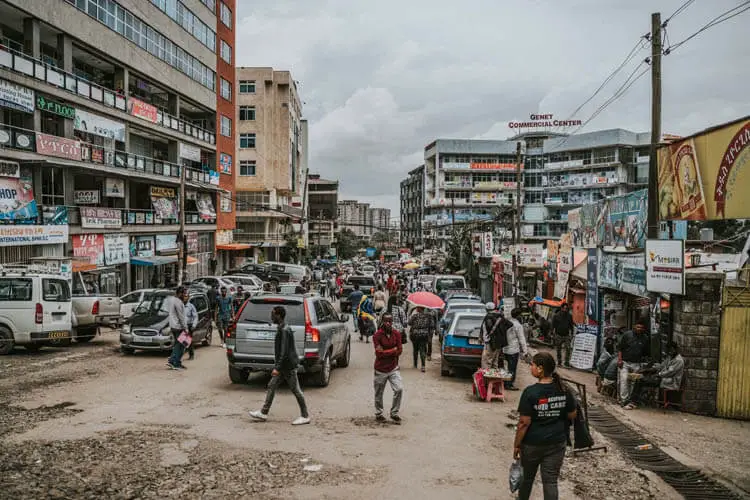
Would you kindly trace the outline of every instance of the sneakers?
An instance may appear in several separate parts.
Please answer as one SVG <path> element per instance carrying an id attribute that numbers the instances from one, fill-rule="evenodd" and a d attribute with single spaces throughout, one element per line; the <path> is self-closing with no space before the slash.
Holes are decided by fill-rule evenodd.
<path id="1" fill-rule="evenodd" d="M 421 372 L 424 373 L 425 373 L 426 370 L 424 366 L 421 368 Z"/>
<path id="2" fill-rule="evenodd" d="M 382 415 L 376 415 L 375 420 L 376 418 L 376 421 L 381 423 L 386 422 L 386 418 Z"/>
<path id="3" fill-rule="evenodd" d="M 396 414 L 390 416 L 391 419 L 395 424 L 400 425 L 402 420 L 400 416 Z"/>
<path id="4" fill-rule="evenodd" d="M 258 421 L 267 421 L 268 416 L 261 411 L 257 410 L 258 411 L 253 411 L 249 412 L 249 416 L 254 419 Z"/>
<path id="5" fill-rule="evenodd" d="M 190 355 L 188 359 L 188 361 L 191 361 L 195 359 L 195 356 L 194 355 Z"/>
<path id="6" fill-rule="evenodd" d="M 310 419 L 309 417 L 304 417 L 300 416 L 292 422 L 292 425 L 296 426 L 298 425 L 302 425 L 309 424 L 311 420 Z"/>
<path id="7" fill-rule="evenodd" d="M 167 367 L 172 370 L 184 370 L 185 368 L 185 367 L 181 365 L 179 366 L 171 364 L 173 363 L 167 362 Z"/>

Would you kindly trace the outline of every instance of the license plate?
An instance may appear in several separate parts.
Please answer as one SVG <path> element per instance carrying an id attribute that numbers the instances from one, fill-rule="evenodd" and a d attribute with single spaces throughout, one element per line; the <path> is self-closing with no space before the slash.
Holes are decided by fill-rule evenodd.
<path id="1" fill-rule="evenodd" d="M 151 337 L 138 337 L 138 336 L 134 338 L 134 342 L 135 341 L 143 343 L 152 343 L 155 339 Z"/>
<path id="2" fill-rule="evenodd" d="M 481 343 L 479 339 L 469 338 L 468 343 L 470 345 L 481 345 Z"/>
<path id="3" fill-rule="evenodd" d="M 274 340 L 276 331 L 250 331 L 249 337 L 256 340 Z"/>
<path id="4" fill-rule="evenodd" d="M 48 333 L 48 339 L 54 339 L 69 338 L 71 334 L 67 331 L 54 331 Z"/>

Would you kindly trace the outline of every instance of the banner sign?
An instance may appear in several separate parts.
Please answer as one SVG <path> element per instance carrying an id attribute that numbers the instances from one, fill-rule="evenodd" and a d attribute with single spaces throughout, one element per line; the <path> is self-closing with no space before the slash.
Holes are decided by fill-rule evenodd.
<path id="1" fill-rule="evenodd" d="M 0 246 L 36 245 L 43 244 L 62 244 L 68 242 L 68 225 L 0 225 Z"/>
<path id="2" fill-rule="evenodd" d="M 61 116 L 68 119 L 74 119 L 76 115 L 76 109 L 72 106 L 64 104 L 51 100 L 39 95 L 36 99 L 36 107 L 41 110 L 47 112 Z"/>
<path id="3" fill-rule="evenodd" d="M 515 172 L 516 168 L 516 164 L 510 163 L 477 163 L 473 162 L 469 164 L 471 170 L 490 170 L 511 171 Z M 521 170 L 523 170 L 523 164 L 521 164 Z M 456 164 L 451 164 L 452 166 Z"/>
<path id="4" fill-rule="evenodd" d="M 569 275 L 573 268 L 573 250 L 571 244 L 571 237 L 569 233 L 564 233 L 559 240 L 559 260 L 557 277 L 557 281 L 555 282 L 554 295 L 560 299 L 565 299 L 567 295 L 567 291 Z"/>
<path id="5" fill-rule="evenodd" d="M 97 190 L 74 190 L 74 203 L 77 205 L 94 204 L 98 204 L 100 201 L 100 192 Z"/>
<path id="6" fill-rule="evenodd" d="M 0 160 L 0 177 L 7 177 L 20 178 L 20 163 L 12 161 Z"/>
<path id="7" fill-rule="evenodd" d="M 214 205 L 212 199 L 212 195 L 204 193 L 201 193 L 198 197 L 196 203 L 198 211 L 202 220 L 216 220 L 216 213 Z"/>
<path id="8" fill-rule="evenodd" d="M 185 234 L 187 245 L 187 250 L 189 254 L 194 254 L 198 253 L 199 249 L 199 238 L 197 232 L 186 232 Z"/>
<path id="9" fill-rule="evenodd" d="M 573 248 L 595 248 L 600 244 L 599 233 L 604 233 L 604 222 L 603 217 L 606 211 L 604 209 L 606 201 L 601 201 L 589 204 L 568 212 L 568 227 L 571 234 Z"/>
<path id="10" fill-rule="evenodd" d="M 548 279 L 555 281 L 557 276 L 558 254 L 558 240 L 547 240 L 546 246 L 547 250 L 547 259 Z"/>
<path id="11" fill-rule="evenodd" d="M 201 163 L 201 155 L 200 148 L 180 142 L 178 144 L 178 154 L 179 158 L 183 158 L 191 161 Z"/>
<path id="12" fill-rule="evenodd" d="M 159 234 L 155 236 L 156 242 L 156 251 L 160 253 L 165 253 L 176 252 L 178 249 L 177 238 L 177 234 Z"/>
<path id="13" fill-rule="evenodd" d="M 124 179 L 110 178 L 105 178 L 105 196 L 113 198 L 125 198 L 125 188 Z"/>
<path id="14" fill-rule="evenodd" d="M 82 261 L 99 266 L 104 266 L 104 239 L 102 234 L 80 234 L 72 236 L 73 248 L 73 256 Z"/>
<path id="15" fill-rule="evenodd" d="M 113 234 L 104 234 L 104 247 L 105 261 L 106 265 L 114 265 L 128 263 L 129 261 L 129 238 L 127 234 Z"/>
<path id="16" fill-rule="evenodd" d="M 228 154 L 224 153 L 220 153 L 219 158 L 219 172 L 223 174 L 232 175 L 232 156 Z"/>
<path id="17" fill-rule="evenodd" d="M 620 196 L 612 197 L 606 199 L 602 217 L 604 221 L 603 225 L 597 226 L 600 233 L 600 244 L 607 249 L 641 249 L 645 246 L 647 222 L 647 190 L 643 189 Z"/>
<path id="18" fill-rule="evenodd" d="M 659 215 L 661 220 L 676 219 L 685 220 L 750 219 L 750 206 L 744 196 L 750 191 L 750 174 L 745 166 L 750 159 L 750 120 L 744 119 L 714 128 L 682 141 L 676 141 L 658 150 Z"/>
<path id="19" fill-rule="evenodd" d="M 34 196 L 32 188 L 32 180 L 29 178 L 0 177 L 0 223 L 22 223 L 25 221 L 32 224 L 37 221 L 38 213 L 38 208 Z"/>
<path id="20" fill-rule="evenodd" d="M 576 325 L 570 364 L 575 368 L 583 370 L 591 370 L 594 366 L 597 348 L 598 338 L 598 327 L 595 325 L 580 324 Z"/>
<path id="21" fill-rule="evenodd" d="M 600 257 L 599 266 L 599 286 L 609 288 L 634 295 L 645 297 L 647 296 L 646 286 L 645 253 L 626 254 L 618 253 L 608 253 L 602 252 Z"/>
<path id="22" fill-rule="evenodd" d="M 115 140 L 121 142 L 125 142 L 125 124 L 79 109 L 77 108 L 74 123 L 74 129 L 79 131 L 93 134 Z"/>
<path id="23" fill-rule="evenodd" d="M 219 173 L 216 171 L 210 170 L 208 171 L 209 179 L 209 184 L 214 185 L 219 185 Z"/>
<path id="24" fill-rule="evenodd" d="M 589 319 L 594 321 L 599 322 L 599 305 L 598 282 L 598 249 L 592 248 L 588 249 L 587 262 L 587 278 L 586 301 L 586 314 Z"/>
<path id="25" fill-rule="evenodd" d="M 649 292 L 666 293 L 678 295 L 685 295 L 685 253 L 683 240 L 646 240 L 646 287 Z"/>
<path id="26" fill-rule="evenodd" d="M 137 236 L 131 238 L 131 246 L 130 251 L 131 257 L 152 257 L 155 255 L 154 248 L 154 236 Z"/>
<path id="27" fill-rule="evenodd" d="M 151 196 L 151 200 L 157 221 L 165 219 L 178 219 L 178 211 L 177 200 L 173 198 Z"/>
<path id="28" fill-rule="evenodd" d="M 158 109 L 154 106 L 132 97 L 128 97 L 127 103 L 128 111 L 131 115 L 153 123 L 158 123 Z"/>
<path id="29" fill-rule="evenodd" d="M 36 132 L 36 150 L 38 154 L 73 160 L 81 161 L 81 143 L 78 141 Z"/>
<path id="30" fill-rule="evenodd" d="M 544 263 L 542 259 L 543 255 L 543 243 L 530 243 L 528 244 L 521 244 L 517 246 L 517 253 L 518 265 L 529 267 L 542 267 Z"/>
<path id="31" fill-rule="evenodd" d="M 0 79 L 0 104 L 4 107 L 13 109 L 29 113 L 33 113 L 35 108 L 34 101 L 34 91 L 25 87 L 20 86 L 5 80 Z"/>
<path id="32" fill-rule="evenodd" d="M 85 207 L 80 207 L 81 219 L 81 227 L 93 229 L 120 229 L 122 225 L 122 218 L 120 209 Z"/>
<path id="33" fill-rule="evenodd" d="M 46 225 L 68 225 L 69 221 L 68 210 L 66 206 L 62 205 L 50 206 L 43 206 L 42 212 L 43 222 Z"/>
<path id="34" fill-rule="evenodd" d="M 151 197 L 160 197 L 175 198 L 176 196 L 175 190 L 172 188 L 163 187 L 159 186 L 151 186 L 150 193 Z"/>

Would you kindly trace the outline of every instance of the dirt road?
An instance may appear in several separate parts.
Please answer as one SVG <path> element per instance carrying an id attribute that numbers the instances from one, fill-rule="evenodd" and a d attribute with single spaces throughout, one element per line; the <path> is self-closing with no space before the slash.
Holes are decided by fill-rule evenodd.
<path id="1" fill-rule="evenodd" d="M 239 498 L 362 499 L 398 499 L 511 498 L 507 484 L 515 422 L 511 414 L 520 392 L 510 393 L 508 402 L 488 404 L 472 400 L 469 376 L 440 378 L 438 362 L 433 361 L 425 374 L 410 368 L 410 344 L 401 362 L 405 388 L 401 425 L 374 423 L 372 403 L 372 345 L 354 342 L 351 366 L 333 371 L 331 384 L 327 388 L 304 387 L 313 424 L 294 428 L 290 423 L 299 413 L 294 399 L 285 388 L 276 398 L 268 423 L 252 423 L 246 412 L 261 407 L 267 377 L 254 375 L 246 386 L 229 383 L 224 351 L 216 345 L 200 348 L 184 373 L 165 369 L 165 355 L 143 354 L 128 357 L 118 353 L 115 333 L 107 334 L 86 346 L 31 354 L 20 351 L 0 361 L 0 498 L 221 498 L 230 494 Z M 656 477 L 636 470 L 612 448 L 608 454 L 595 453 L 566 458 L 561 485 L 561 498 L 674 498 L 674 493 Z M 527 368 L 520 367 L 522 385 L 531 381 Z M 542 498 L 538 486 L 532 498 Z"/>

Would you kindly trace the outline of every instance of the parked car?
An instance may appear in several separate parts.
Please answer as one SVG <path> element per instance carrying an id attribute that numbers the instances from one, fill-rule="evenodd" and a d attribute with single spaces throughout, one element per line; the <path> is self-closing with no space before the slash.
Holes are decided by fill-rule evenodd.
<path id="1" fill-rule="evenodd" d="M 149 302 L 153 299 L 154 293 L 160 289 L 149 288 L 151 289 L 142 289 L 131 292 L 120 297 L 120 314 L 123 320 L 123 321 L 131 317 L 139 306 L 144 302 Z"/>
<path id="2" fill-rule="evenodd" d="M 237 290 L 237 285 L 229 276 L 206 276 L 195 279 L 191 284 L 204 284 L 211 288 L 215 288 L 219 292 L 223 286 L 227 288 L 228 295 L 233 295 Z"/>
<path id="3" fill-rule="evenodd" d="M 359 285 L 361 291 L 365 294 L 370 295 L 374 293 L 376 285 L 373 277 L 365 276 L 351 276 L 343 285 L 340 291 L 340 310 L 343 312 L 351 312 L 351 305 L 348 299 L 354 288 L 355 283 Z"/>
<path id="4" fill-rule="evenodd" d="M 426 274 L 424 275 L 420 275 L 417 279 L 417 283 L 423 287 L 425 291 L 430 291 L 431 293 L 434 289 L 434 283 L 436 279 L 435 275 Z"/>
<path id="5" fill-rule="evenodd" d="M 309 267 L 305 266 L 272 261 L 268 261 L 263 264 L 269 267 L 271 271 L 288 275 L 287 281 L 302 282 L 306 277 L 309 282 L 312 280 L 312 273 Z"/>
<path id="6" fill-rule="evenodd" d="M 229 279 L 234 283 L 243 288 L 243 292 L 248 295 L 255 295 L 263 291 L 263 281 L 259 278 L 251 274 L 234 274 L 236 275 L 222 276 Z"/>
<path id="7" fill-rule="evenodd" d="M 448 328 L 441 344 L 441 376 L 449 376 L 453 368 L 458 367 L 475 369 L 481 366 L 481 359 L 483 348 L 483 343 L 480 337 L 480 328 L 485 315 L 473 312 L 461 312 L 455 314 L 452 322 Z"/>
<path id="8" fill-rule="evenodd" d="M 168 314 L 168 300 L 175 295 L 173 290 L 160 290 L 155 293 L 150 301 L 143 301 L 128 320 L 124 322 L 120 332 L 120 343 L 121 351 L 126 354 L 131 354 L 138 350 L 171 351 L 174 341 L 169 325 Z M 189 301 L 195 306 L 198 313 L 198 323 L 193 332 L 193 345 L 210 345 L 212 338 L 212 320 L 210 315 L 208 298 L 205 293 L 190 289 L 189 294 Z"/>
<path id="9" fill-rule="evenodd" d="M 435 279 L 434 289 L 434 293 L 439 294 L 445 290 L 458 289 L 466 289 L 467 287 L 464 277 L 459 275 L 437 275 Z"/>
<path id="10" fill-rule="evenodd" d="M 226 276 L 230 276 L 234 274 L 253 274 L 265 282 L 271 283 L 274 288 L 280 283 L 284 282 L 288 282 L 290 278 L 289 274 L 279 270 L 273 270 L 269 265 L 252 263 L 248 262 L 226 273 Z"/>
<path id="11" fill-rule="evenodd" d="M 46 345 L 54 345 L 70 342 L 72 331 L 72 306 L 71 293 L 68 281 L 58 275 L 46 274 L 15 273 L 3 271 L 0 275 L 0 355 L 9 354 L 17 344 L 31 351 L 35 351 Z"/>
<path id="12" fill-rule="evenodd" d="M 453 290 L 444 290 L 440 295 L 443 300 L 447 303 L 457 300 L 464 301 L 476 301 L 480 302 L 482 301 L 481 297 L 477 295 L 472 291 L 468 289 L 457 289 Z"/>
<path id="13" fill-rule="evenodd" d="M 100 326 L 118 327 L 122 320 L 120 310 L 120 298 L 112 294 L 102 294 L 95 288 L 85 282 L 82 273 L 77 272 L 72 274 L 72 305 L 73 315 L 71 319 L 73 330 L 73 338 L 78 342 L 88 342 L 96 336 Z"/>
<path id="14" fill-rule="evenodd" d="M 297 293 L 297 287 L 302 285 L 298 282 L 291 282 L 287 283 L 283 283 L 278 286 L 278 294 L 285 295 L 289 295 Z"/>
<path id="15" fill-rule="evenodd" d="M 272 371 L 274 363 L 274 343 L 277 326 L 271 323 L 271 310 L 278 305 L 286 308 L 286 324 L 294 330 L 296 348 L 301 360 L 300 371 L 320 386 L 327 386 L 330 380 L 332 365 L 343 368 L 349 365 L 351 353 L 351 337 L 348 327 L 349 316 L 337 313 L 329 301 L 317 295 L 274 295 L 258 295 L 247 300 L 228 329 L 226 341 L 229 377 L 232 383 L 245 383 L 251 371 Z"/>
<path id="16" fill-rule="evenodd" d="M 474 301 L 464 301 L 456 300 L 447 304 L 443 312 L 443 316 L 440 320 L 439 336 L 439 340 L 441 344 L 446 331 L 451 324 L 455 315 L 458 313 L 467 312 L 474 312 L 480 314 L 486 314 L 486 310 L 485 305 L 480 302 Z"/>

